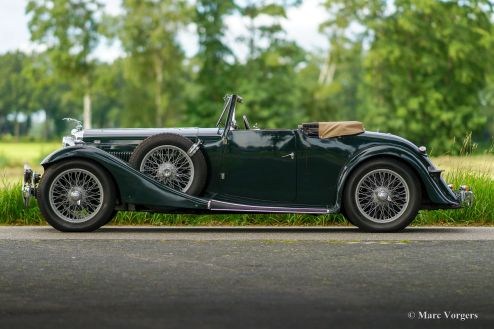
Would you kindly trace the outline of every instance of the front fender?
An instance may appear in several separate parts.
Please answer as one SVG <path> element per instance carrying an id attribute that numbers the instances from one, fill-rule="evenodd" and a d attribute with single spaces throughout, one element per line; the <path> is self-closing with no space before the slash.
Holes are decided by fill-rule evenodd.
<path id="1" fill-rule="evenodd" d="M 376 157 L 392 157 L 407 163 L 416 172 L 424 187 L 430 202 L 434 208 L 455 208 L 460 206 L 455 195 L 440 176 L 440 171 L 429 169 L 427 164 L 413 152 L 403 147 L 392 145 L 380 145 L 365 149 L 351 157 L 343 169 L 339 177 L 338 184 L 337 204 L 341 206 L 343 191 L 347 180 L 352 171 L 358 166 L 364 162 Z"/>
<path id="2" fill-rule="evenodd" d="M 40 164 L 46 169 L 52 165 L 65 160 L 76 159 L 85 159 L 96 163 L 106 169 L 113 178 L 120 193 L 121 201 L 127 204 L 142 205 L 152 207 L 179 209 L 208 209 L 208 201 L 200 198 L 194 197 L 172 189 L 155 181 L 151 178 L 132 168 L 125 162 L 110 154 L 95 147 L 85 146 L 72 146 L 60 149 L 47 156 Z"/>

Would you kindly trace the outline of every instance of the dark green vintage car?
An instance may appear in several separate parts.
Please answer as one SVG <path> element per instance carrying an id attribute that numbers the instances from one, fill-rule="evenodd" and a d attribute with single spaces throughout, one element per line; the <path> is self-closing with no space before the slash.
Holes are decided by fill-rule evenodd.
<path id="1" fill-rule="evenodd" d="M 45 170 L 42 176 L 25 167 L 22 194 L 26 203 L 32 195 L 36 196 L 43 215 L 52 226 L 62 231 L 92 231 L 109 222 L 119 210 L 173 213 L 295 213 L 319 215 L 341 212 L 352 223 L 365 231 L 384 232 L 397 231 L 406 227 L 415 217 L 420 209 L 435 209 L 456 208 L 471 204 L 474 194 L 465 186 L 454 192 L 441 177 L 441 171 L 434 166 L 426 154 L 426 149 L 394 135 L 364 131 L 360 122 L 321 122 L 302 124 L 296 129 L 261 129 L 250 126 L 247 116 L 243 115 L 243 128 L 236 125 L 236 106 L 242 99 L 236 95 L 226 96 L 224 106 L 215 128 L 113 129 L 96 129 L 82 130 L 80 123 L 70 136 L 63 139 L 64 147 L 49 155 L 41 163 Z"/>

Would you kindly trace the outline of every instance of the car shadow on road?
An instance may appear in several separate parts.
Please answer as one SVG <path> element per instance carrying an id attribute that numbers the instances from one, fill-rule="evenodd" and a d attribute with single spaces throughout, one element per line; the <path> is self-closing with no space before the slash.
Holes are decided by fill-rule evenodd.
<path id="1" fill-rule="evenodd" d="M 161 232 L 166 233 L 231 233 L 306 233 L 354 233 L 371 234 L 398 234 L 407 235 L 409 234 L 460 233 L 469 229 L 466 227 L 410 227 L 400 232 L 394 233 L 369 233 L 361 231 L 355 227 L 248 227 L 230 227 L 226 226 L 220 227 L 193 227 L 189 226 L 177 227 L 146 226 L 132 227 L 127 226 L 123 227 L 115 226 L 103 227 L 93 233 L 157 233 Z"/>

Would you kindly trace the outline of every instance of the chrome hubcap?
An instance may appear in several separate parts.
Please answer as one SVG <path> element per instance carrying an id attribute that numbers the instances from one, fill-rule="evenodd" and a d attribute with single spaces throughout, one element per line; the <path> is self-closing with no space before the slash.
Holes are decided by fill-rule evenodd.
<path id="1" fill-rule="evenodd" d="M 83 194 L 80 187 L 74 187 L 73 189 L 72 187 L 68 193 L 68 198 L 72 203 L 76 203 L 82 200 Z"/>
<path id="2" fill-rule="evenodd" d="M 162 179 L 168 178 L 170 177 L 175 178 L 177 173 L 176 167 L 172 164 L 168 162 L 158 166 L 157 176 L 161 178 Z"/>
<path id="3" fill-rule="evenodd" d="M 103 202 L 103 188 L 98 178 L 90 172 L 84 169 L 69 169 L 57 175 L 50 187 L 49 192 L 49 200 L 52 210 L 62 219 L 69 222 L 78 223 L 84 222 L 90 220 L 98 213 L 102 206 Z"/>
<path id="4" fill-rule="evenodd" d="M 368 220 L 378 223 L 389 223 L 399 218 L 407 209 L 410 199 L 410 195 L 409 188 L 405 180 L 397 173 L 388 169 L 377 169 L 368 173 L 361 178 L 357 185 L 355 196 L 355 200 L 360 213 Z"/>
<path id="5" fill-rule="evenodd" d="M 388 190 L 385 188 L 379 188 L 374 192 L 375 200 L 378 202 L 384 203 L 387 202 L 392 201 L 389 190 Z"/>
<path id="6" fill-rule="evenodd" d="M 140 171 L 169 187 L 183 192 L 187 191 L 191 185 L 194 178 L 194 167 L 191 159 L 185 151 L 178 147 L 170 145 L 164 145 L 155 148 L 148 152 L 142 161 L 140 168 Z"/>

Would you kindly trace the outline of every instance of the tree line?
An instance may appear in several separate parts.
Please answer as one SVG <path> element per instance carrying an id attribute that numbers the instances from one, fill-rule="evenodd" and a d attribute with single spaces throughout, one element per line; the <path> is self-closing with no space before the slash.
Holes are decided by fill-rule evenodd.
<path id="1" fill-rule="evenodd" d="M 325 0 L 320 3 L 320 10 L 327 11 L 329 19 L 321 24 L 318 32 L 327 36 L 329 50 L 307 50 L 288 38 L 282 24 L 290 8 L 296 11 L 302 0 L 123 0 L 121 13 L 113 16 L 103 13 L 101 0 L 29 0 L 26 7 L 32 42 L 44 51 L 28 53 L 17 51 L 0 55 L 0 134 L 18 136 L 28 134 L 41 110 L 48 116 L 40 132 L 43 138 L 55 138 L 67 128 L 60 119 L 69 116 L 83 119 L 86 127 L 127 127 L 212 126 L 220 110 L 224 93 L 237 92 L 247 100 L 241 109 L 262 128 L 293 128 L 306 121 L 360 120 L 368 129 L 399 134 L 418 144 L 430 145 L 437 153 L 452 150 L 453 142 L 472 132 L 477 141 L 488 143 L 494 133 L 493 4 L 490 0 L 469 1 L 407 0 Z M 93 55 L 99 43 L 108 41 L 119 42 L 124 55 L 109 63 L 101 62 Z M 192 57 L 186 55 L 178 39 L 179 33 L 192 27 L 197 36 L 199 49 Z M 233 44 L 227 42 L 229 34 L 226 19 L 237 16 L 247 31 Z M 240 58 L 235 48 L 240 43 L 248 51 Z"/>

